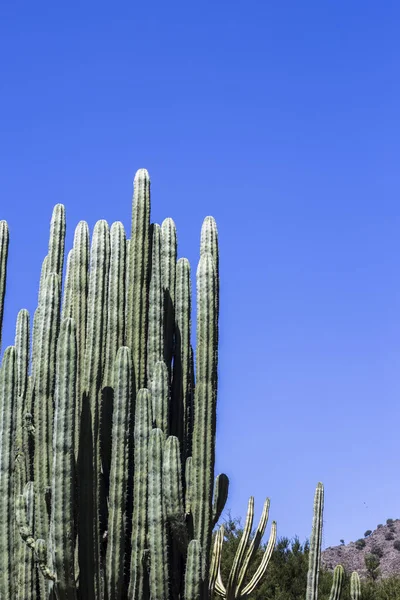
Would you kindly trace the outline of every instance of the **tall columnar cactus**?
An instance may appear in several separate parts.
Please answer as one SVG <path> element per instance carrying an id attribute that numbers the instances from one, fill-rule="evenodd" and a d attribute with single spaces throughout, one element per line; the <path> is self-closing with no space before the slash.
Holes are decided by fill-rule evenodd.
<path id="1" fill-rule="evenodd" d="M 318 483 L 315 493 L 314 502 L 314 508 L 312 530 L 310 541 L 309 564 L 307 583 L 306 600 L 318 600 L 318 584 L 320 568 L 322 536 L 324 498 L 324 489 L 322 483 Z"/>
<path id="2" fill-rule="evenodd" d="M 248 597 L 263 576 L 275 542 L 275 524 L 263 559 L 250 582 L 246 583 L 247 570 L 264 534 L 268 512 L 267 502 L 254 538 L 250 541 L 253 505 L 251 499 L 245 536 L 238 551 L 233 570 L 225 589 L 219 571 L 224 529 L 219 530 L 212 548 L 212 531 L 220 517 L 227 499 L 229 480 L 223 473 L 214 478 L 218 352 L 219 276 L 218 239 L 215 221 L 208 216 L 203 223 L 197 272 L 197 349 L 191 344 L 191 270 L 187 258 L 178 258 L 175 223 L 167 217 L 160 226 L 150 223 L 150 178 L 143 168 L 135 175 L 131 238 L 127 241 L 122 223 L 97 222 L 90 241 L 88 224 L 81 220 L 75 229 L 73 247 L 69 252 L 64 282 L 65 210 L 57 204 L 52 215 L 48 251 L 42 265 L 37 306 L 31 327 L 28 311 L 19 311 L 14 346 L 6 350 L 0 371 L 0 600 L 207 600 L 216 593 L 231 599 Z M 8 226 L 0 221 L 0 324 L 2 320 L 8 246 Z M 33 349 L 29 358 L 30 329 Z"/>
<path id="3" fill-rule="evenodd" d="M 340 600 L 341 596 L 342 587 L 344 582 L 344 570 L 341 565 L 337 565 L 334 570 L 333 577 L 333 581 L 331 590 L 329 600 Z"/>
<path id="4" fill-rule="evenodd" d="M 360 600 L 361 598 L 361 587 L 360 578 L 357 572 L 355 571 L 351 573 L 350 582 L 350 592 L 351 600 Z"/>

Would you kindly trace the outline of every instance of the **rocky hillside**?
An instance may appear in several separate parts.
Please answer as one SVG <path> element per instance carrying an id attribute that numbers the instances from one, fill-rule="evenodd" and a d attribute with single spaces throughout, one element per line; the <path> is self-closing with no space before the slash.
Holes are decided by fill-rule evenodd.
<path id="1" fill-rule="evenodd" d="M 367 571 L 365 563 L 365 556 L 371 554 L 375 555 L 379 560 L 379 569 L 381 577 L 386 577 L 394 575 L 400 575 L 400 519 L 393 520 L 389 519 L 385 525 L 378 525 L 377 529 L 365 536 L 361 539 L 347 544 L 326 548 L 322 554 L 322 563 L 327 569 L 332 569 L 339 563 L 349 572 L 356 570 L 361 577 L 367 577 Z"/>

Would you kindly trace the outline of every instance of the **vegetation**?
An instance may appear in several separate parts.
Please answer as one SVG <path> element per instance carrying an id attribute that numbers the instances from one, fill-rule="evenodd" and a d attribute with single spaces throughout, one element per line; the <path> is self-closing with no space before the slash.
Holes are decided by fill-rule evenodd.
<path id="1" fill-rule="evenodd" d="M 271 557 L 264 581 L 252 596 L 250 600 L 305 600 L 309 550 L 309 541 L 302 542 L 296 537 L 292 540 L 282 537 L 277 540 L 276 546 Z M 400 577 L 391 577 L 383 580 L 379 580 L 379 558 L 370 554 L 366 560 L 366 569 L 368 569 L 368 579 L 361 582 L 362 600 L 400 600 Z M 223 579 L 227 578 L 232 565 L 234 556 L 239 544 L 243 530 L 240 519 L 234 519 L 230 517 L 224 522 L 224 541 L 222 555 L 221 571 Z M 332 588 L 333 578 L 333 573 L 323 569 L 320 573 L 318 600 L 329 600 Z M 349 573 L 344 573 L 341 600 L 348 600 L 352 597 L 350 593 L 351 578 Z M 258 549 L 256 559 L 257 563 L 261 560 L 265 545 Z M 254 574 L 255 565 L 249 570 L 249 575 Z"/>
<path id="2" fill-rule="evenodd" d="M 364 537 L 368 537 L 372 534 L 372 530 L 368 530 L 364 533 Z"/>
<path id="3" fill-rule="evenodd" d="M 355 545 L 358 550 L 362 550 L 365 547 L 366 543 L 364 539 L 362 537 L 355 542 Z"/>

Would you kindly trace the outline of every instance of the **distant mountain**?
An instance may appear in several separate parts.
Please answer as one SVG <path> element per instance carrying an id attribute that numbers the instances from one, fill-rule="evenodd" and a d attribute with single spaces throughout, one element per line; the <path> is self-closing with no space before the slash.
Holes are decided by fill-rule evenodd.
<path id="1" fill-rule="evenodd" d="M 333 569 L 337 564 L 341 564 L 347 572 L 357 571 L 362 578 L 367 578 L 367 570 L 365 564 L 365 556 L 368 554 L 374 554 L 379 558 L 380 564 L 379 566 L 381 577 L 384 578 L 395 575 L 400 575 L 400 519 L 393 520 L 388 519 L 387 524 L 381 525 L 368 535 L 355 542 L 351 542 L 347 544 L 329 547 L 322 552 L 322 565 L 329 570 Z"/>

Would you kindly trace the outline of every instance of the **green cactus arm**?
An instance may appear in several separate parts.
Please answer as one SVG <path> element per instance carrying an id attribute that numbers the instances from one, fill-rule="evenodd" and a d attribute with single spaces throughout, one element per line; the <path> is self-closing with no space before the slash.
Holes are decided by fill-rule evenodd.
<path id="1" fill-rule="evenodd" d="M 317 600 L 318 596 L 318 584 L 320 565 L 322 537 L 323 516 L 324 494 L 323 483 L 318 483 L 315 494 L 314 501 L 314 511 L 311 537 L 310 541 L 309 564 L 307 582 L 306 600 Z"/>
<path id="2" fill-rule="evenodd" d="M 21 309 L 17 316 L 15 336 L 16 363 L 17 381 L 17 397 L 25 397 L 27 392 L 28 382 L 29 352 L 29 321 L 30 323 L 29 312 L 25 309 Z"/>
<path id="3" fill-rule="evenodd" d="M 213 501 L 213 520 L 212 518 L 213 527 L 216 525 L 221 515 L 226 503 L 228 497 L 229 487 L 229 478 L 223 473 L 217 476 L 215 480 L 214 486 Z"/>
<path id="4" fill-rule="evenodd" d="M 37 496 L 35 504 L 35 529 L 38 536 L 47 538 L 49 524 L 45 497 L 51 481 L 52 455 L 53 400 L 55 376 L 56 348 L 59 326 L 60 283 L 58 275 L 54 273 L 49 273 L 43 290 L 43 302 L 40 308 L 37 341 L 37 349 L 34 385 L 34 411 L 35 435 L 34 474 L 35 488 Z"/>
<path id="5" fill-rule="evenodd" d="M 171 436 L 166 440 L 163 465 L 163 486 L 167 516 L 171 528 L 172 534 L 180 549 L 184 552 L 188 543 L 183 500 L 182 479 L 182 473 L 179 442 L 178 437 Z"/>
<path id="6" fill-rule="evenodd" d="M 161 227 L 156 223 L 151 225 L 151 272 L 149 290 L 148 324 L 147 353 L 147 376 L 148 380 L 152 379 L 154 375 L 153 371 L 156 363 L 163 360 L 164 331 L 163 327 L 164 317 L 164 304 L 162 274 L 161 247 Z"/>
<path id="7" fill-rule="evenodd" d="M 36 600 L 35 583 L 35 577 L 36 571 L 34 565 L 34 557 L 33 552 L 35 541 L 32 533 L 33 529 L 34 509 L 34 489 L 33 482 L 28 482 L 24 487 L 23 493 L 16 496 L 15 506 L 16 524 L 21 536 L 21 545 L 19 546 L 18 565 L 17 596 L 17 600 Z"/>
<path id="8" fill-rule="evenodd" d="M 268 565 L 272 555 L 276 542 L 276 523 L 274 520 L 271 524 L 271 530 L 269 539 L 260 564 L 258 568 L 254 574 L 248 585 L 246 585 L 241 593 L 241 598 L 246 598 L 250 596 L 258 586 L 265 575 L 267 570 Z"/>
<path id="9" fill-rule="evenodd" d="M 131 555 L 130 579 L 128 595 L 129 600 L 141 600 L 144 596 L 144 591 L 146 576 L 143 559 L 146 548 L 146 539 L 148 508 L 148 454 L 149 438 L 152 426 L 151 393 L 146 389 L 141 389 L 137 393 L 134 430 L 134 470 L 133 493 L 132 533 L 131 544 L 132 548 Z"/>
<path id="10" fill-rule="evenodd" d="M 216 283 L 214 264 L 212 257 L 209 253 L 205 253 L 200 259 L 197 274 L 197 345 L 196 368 L 195 409 L 195 418 L 193 438 L 193 451 L 192 455 L 194 480 L 193 493 L 193 505 L 194 535 L 199 541 L 203 551 L 203 578 L 205 582 L 208 577 L 212 530 L 212 500 L 214 476 L 215 449 L 216 407 L 215 382 L 216 375 L 215 318 L 215 305 Z"/>
<path id="11" fill-rule="evenodd" d="M 175 323 L 173 376 L 172 387 L 171 426 L 173 426 L 171 433 L 179 438 L 181 442 L 182 456 L 184 461 L 191 453 L 191 402 L 190 398 L 191 390 L 191 348 L 190 344 L 191 328 L 191 283 L 190 262 L 185 258 L 180 258 L 177 263 L 176 268 L 175 303 Z"/>
<path id="12" fill-rule="evenodd" d="M 216 289 L 214 298 L 215 304 L 215 344 L 216 348 L 215 353 L 215 362 L 218 363 L 218 351 L 219 329 L 218 323 L 219 313 L 219 259 L 218 232 L 216 222 L 212 216 L 207 216 L 203 221 L 200 239 L 200 257 L 208 253 L 213 257 L 216 281 Z M 217 393 L 217 369 L 215 372 L 215 393 Z"/>
<path id="13" fill-rule="evenodd" d="M 344 570 L 341 565 L 337 565 L 334 570 L 333 575 L 333 580 L 329 600 L 340 600 L 342 588 L 344 581 Z"/>
<path id="14" fill-rule="evenodd" d="M 136 172 L 134 183 L 134 193 L 132 211 L 132 225 L 130 247 L 128 289 L 127 326 L 127 345 L 131 348 L 134 373 L 134 395 L 137 390 L 146 386 L 146 368 L 147 358 L 146 354 L 147 324 L 147 310 L 149 279 L 150 224 L 150 178 L 146 169 L 141 169 Z"/>
<path id="15" fill-rule="evenodd" d="M 74 440 L 76 392 L 77 358 L 76 327 L 73 319 L 67 318 L 61 322 L 57 353 L 54 429 L 53 444 L 53 460 L 51 498 L 51 540 L 52 564 L 57 582 L 57 594 L 65 600 L 76 600 L 77 592 L 75 584 L 74 563 L 74 548 L 75 474 Z"/>
<path id="16" fill-rule="evenodd" d="M 177 239 L 175 223 L 171 218 L 166 218 L 163 222 L 161 227 L 162 235 L 162 274 L 163 286 L 164 308 L 164 360 L 167 366 L 170 373 L 173 348 L 173 340 L 175 321 L 175 286 L 176 272 L 177 250 Z"/>
<path id="17" fill-rule="evenodd" d="M 226 595 L 228 600 L 234 600 L 236 597 L 236 590 L 238 583 L 238 576 L 243 564 L 243 561 L 246 553 L 246 549 L 249 542 L 252 529 L 254 514 L 254 497 L 249 498 L 247 513 L 242 535 L 237 549 L 234 558 L 226 588 Z"/>
<path id="18" fill-rule="evenodd" d="M 168 370 L 164 362 L 157 362 L 154 367 L 153 378 L 150 384 L 150 388 L 152 400 L 152 406 L 153 422 L 154 426 L 161 429 L 167 437 L 169 430 L 169 406 L 170 402 L 169 389 L 169 381 Z"/>
<path id="19" fill-rule="evenodd" d="M 194 539 L 189 543 L 187 556 L 187 560 L 185 574 L 185 581 L 184 596 L 185 600 L 200 600 L 203 596 L 202 565 L 202 550 L 198 541 Z"/>
<path id="20" fill-rule="evenodd" d="M 50 231 L 48 253 L 48 266 L 47 264 L 48 273 L 56 273 L 61 280 L 63 270 L 65 237 L 66 228 L 65 207 L 61 204 L 55 204 L 53 211 L 50 226 Z"/>
<path id="21" fill-rule="evenodd" d="M 123 346 L 124 339 L 125 317 L 125 293 L 126 247 L 126 238 L 124 228 L 121 222 L 116 222 L 112 224 L 110 231 L 110 246 L 111 246 L 109 275 L 108 298 L 107 321 L 106 348 L 106 354 L 103 379 L 103 387 L 112 387 L 113 383 L 114 366 L 118 349 Z"/>
<path id="22" fill-rule="evenodd" d="M 0 599 L 5 600 L 10 600 L 14 598 L 14 581 L 12 577 L 13 537 L 13 492 L 12 471 L 13 439 L 15 427 L 15 409 L 14 411 L 16 370 L 15 359 L 15 347 L 6 347 L 0 372 Z"/>
<path id="23" fill-rule="evenodd" d="M 75 425 L 75 454 L 77 461 L 79 454 L 79 443 L 81 423 L 82 401 L 84 389 L 85 348 L 86 344 L 87 307 L 88 279 L 89 253 L 89 231 L 88 224 L 84 221 L 80 221 L 75 228 L 73 246 L 73 271 L 72 276 L 73 282 L 73 299 L 72 316 L 76 324 L 77 348 L 77 380 L 76 384 L 77 390 L 77 395 Z M 79 478 L 77 478 L 77 484 L 79 488 Z"/>
<path id="24" fill-rule="evenodd" d="M 4 307 L 4 302 L 6 287 L 7 261 L 8 257 L 9 241 L 9 230 L 7 222 L 4 220 L 0 220 L 0 349 L 1 347 L 3 317 Z"/>
<path id="25" fill-rule="evenodd" d="M 210 567 L 209 586 L 209 595 L 212 599 L 214 592 L 220 568 L 223 542 L 224 538 L 224 526 L 222 525 L 218 530 L 215 535 L 212 554 Z M 222 594 L 218 594 L 226 598 L 226 589 L 219 586 L 219 589 Z"/>
<path id="26" fill-rule="evenodd" d="M 350 582 L 350 590 L 351 600 L 361 600 L 361 585 L 360 578 L 357 572 L 355 571 L 351 573 Z"/>
<path id="27" fill-rule="evenodd" d="M 186 459 L 185 464 L 185 512 L 188 517 L 192 511 L 192 497 L 193 485 L 192 462 L 192 458 L 191 456 Z"/>
<path id="28" fill-rule="evenodd" d="M 73 302 L 74 296 L 73 281 L 74 259 L 74 251 L 72 248 L 68 253 L 67 257 L 66 274 L 64 283 L 62 303 L 61 304 L 61 320 L 73 317 Z"/>
<path id="29" fill-rule="evenodd" d="M 91 246 L 87 309 L 86 344 L 84 362 L 84 391 L 82 405 L 81 427 L 83 438 L 88 440 L 88 445 L 81 457 L 80 468 L 80 479 L 84 485 L 79 487 L 79 569 L 86 574 L 82 580 L 80 593 L 88 600 L 100 600 L 103 593 L 103 581 L 100 562 L 101 542 L 100 523 L 101 466 L 100 455 L 100 389 L 101 385 L 104 349 L 104 321 L 106 317 L 104 306 L 107 297 L 106 290 L 108 283 L 108 269 L 110 248 L 109 229 L 107 222 L 102 219 L 95 224 Z"/>
<path id="30" fill-rule="evenodd" d="M 150 553 L 150 593 L 152 600 L 164 600 L 168 597 L 169 583 L 168 560 L 167 528 L 162 480 L 163 449 L 165 440 L 165 436 L 161 429 L 156 428 L 151 431 L 149 445 L 148 491 L 148 541 Z"/>
<path id="31" fill-rule="evenodd" d="M 39 568 L 45 580 L 55 581 L 56 577 L 54 573 L 51 569 L 48 564 L 48 554 L 47 545 L 44 539 L 40 538 L 35 541 L 35 557 Z M 47 592 L 46 595 L 47 598 Z"/>
<path id="32" fill-rule="evenodd" d="M 268 497 L 264 504 L 263 509 L 257 529 L 244 558 L 238 577 L 236 591 L 236 597 L 240 596 L 241 590 L 250 564 L 259 547 L 267 525 L 269 513 L 270 500 Z"/>
<path id="33" fill-rule="evenodd" d="M 24 417 L 27 406 L 28 384 L 29 350 L 29 312 L 25 309 L 21 309 L 17 316 L 15 335 L 16 375 L 16 415 L 15 438 L 15 452 L 17 456 L 20 453 L 25 454 L 25 461 L 27 461 L 29 456 L 27 432 L 24 426 Z M 22 483 L 26 484 L 26 480 Z"/>
<path id="34" fill-rule="evenodd" d="M 129 428 L 131 389 L 131 356 L 129 347 L 121 347 L 118 351 L 116 359 L 114 379 L 114 403 L 112 433 L 112 445 L 109 500 L 109 512 L 106 563 L 106 575 L 108 598 L 119 600 L 123 597 L 124 584 L 125 537 L 126 523 L 126 512 L 128 473 L 127 435 Z"/>

